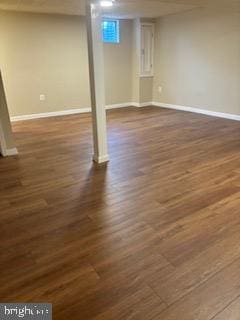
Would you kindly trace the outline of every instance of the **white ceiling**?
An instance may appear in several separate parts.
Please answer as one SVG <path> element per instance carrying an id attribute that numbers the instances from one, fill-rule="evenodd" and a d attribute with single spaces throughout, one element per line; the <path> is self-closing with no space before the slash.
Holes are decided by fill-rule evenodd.
<path id="1" fill-rule="evenodd" d="M 196 7 L 208 6 L 209 5 L 214 5 L 218 6 L 223 5 L 229 6 L 240 5 L 240 0 L 116 0 L 115 5 L 111 8 L 105 9 L 105 14 L 109 16 L 116 16 L 124 18 L 145 17 L 157 17 L 175 13 L 192 9 Z M 75 15 L 85 15 L 85 0 L 0 0 L 0 9 L 6 10 L 21 11 L 32 12 L 53 13 Z"/>

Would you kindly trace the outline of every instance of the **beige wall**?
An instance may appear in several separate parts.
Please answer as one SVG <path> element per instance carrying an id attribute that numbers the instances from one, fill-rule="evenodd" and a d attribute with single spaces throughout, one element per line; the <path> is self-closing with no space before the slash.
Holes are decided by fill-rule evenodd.
<path id="1" fill-rule="evenodd" d="M 141 77 L 140 80 L 140 103 L 143 103 L 152 102 L 153 100 L 152 94 L 153 90 L 153 77 Z"/>
<path id="2" fill-rule="evenodd" d="M 130 102 L 132 101 L 132 81 L 131 81 L 133 69 L 132 65 L 133 27 L 133 22 L 130 20 L 120 20 L 120 44 L 104 44 L 105 71 L 105 78 L 106 100 L 107 104 L 112 104 Z"/>
<path id="3" fill-rule="evenodd" d="M 4 45 L 2 63 L 2 72 L 11 116 L 16 116 L 30 114 L 65 110 L 69 109 L 90 107 L 90 100 L 88 66 L 86 31 L 85 21 L 84 17 L 57 15 L 18 13 L 0 11 L 0 18 L 3 30 L 3 37 L 1 41 Z M 117 45 L 106 44 L 104 50 L 105 55 L 106 93 L 106 104 L 112 104 L 131 101 L 132 53 L 131 47 L 132 39 L 132 22 L 124 19 L 121 23 L 121 43 Z M 46 101 L 39 101 L 39 94 L 46 94 Z"/>
<path id="4" fill-rule="evenodd" d="M 126 20 L 121 21 L 121 43 L 118 45 L 104 44 L 105 70 L 106 104 L 113 104 L 129 102 L 147 102 L 152 101 L 182 105 L 222 112 L 240 114 L 240 15 L 239 10 L 229 9 L 196 9 L 191 11 L 157 19 L 156 28 L 155 61 L 154 78 L 139 78 L 139 35 L 137 29 L 141 20 L 130 21 Z M 12 116 L 89 107 L 90 103 L 87 48 L 85 21 L 83 17 L 71 16 L 17 13 L 0 11 L 1 34 L 0 51 L 0 60 L 10 113 Z M 39 101 L 39 94 L 46 94 L 46 101 Z M 160 85 L 163 89 L 162 93 L 157 92 Z"/>
<path id="5" fill-rule="evenodd" d="M 155 71 L 153 96 L 154 101 L 201 108 L 216 111 L 236 114 L 240 114 L 240 12 L 236 9 L 213 10 L 211 9 L 198 9 L 184 13 L 169 16 L 159 19 L 156 26 Z M 163 90 L 161 95 L 158 92 L 158 86 L 162 86 Z"/>

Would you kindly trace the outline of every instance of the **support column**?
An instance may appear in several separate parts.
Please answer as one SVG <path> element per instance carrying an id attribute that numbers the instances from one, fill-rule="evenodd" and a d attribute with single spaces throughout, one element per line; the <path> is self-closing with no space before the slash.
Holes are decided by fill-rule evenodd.
<path id="1" fill-rule="evenodd" d="M 88 47 L 89 64 L 90 82 L 91 95 L 92 117 L 93 129 L 94 151 L 93 160 L 98 163 L 103 163 L 109 161 L 107 141 L 106 113 L 105 106 L 105 96 L 104 73 L 104 59 L 103 54 L 102 31 L 101 27 L 102 21 L 102 15 L 100 1 L 95 1 L 87 0 L 86 13 L 87 25 Z"/>
<path id="2" fill-rule="evenodd" d="M 10 119 L 8 109 L 5 93 L 2 79 L 1 74 L 1 70 L 0 72 L 0 152 L 2 156 L 6 156 L 17 155 L 18 153 L 15 144 L 12 132 Z"/>

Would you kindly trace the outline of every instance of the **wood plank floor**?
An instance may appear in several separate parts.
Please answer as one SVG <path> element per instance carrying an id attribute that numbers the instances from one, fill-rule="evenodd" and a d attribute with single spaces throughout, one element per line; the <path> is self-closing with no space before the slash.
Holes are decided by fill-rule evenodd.
<path id="1" fill-rule="evenodd" d="M 121 109 L 108 112 L 109 145 L 111 161 L 108 165 L 96 166 L 91 161 L 92 153 L 91 120 L 88 114 L 36 120 L 14 123 L 13 127 L 20 155 L 12 158 L 0 159 L 0 302 L 53 302 L 54 320 L 63 320 L 236 320 L 240 319 L 240 122 L 151 107 Z"/>

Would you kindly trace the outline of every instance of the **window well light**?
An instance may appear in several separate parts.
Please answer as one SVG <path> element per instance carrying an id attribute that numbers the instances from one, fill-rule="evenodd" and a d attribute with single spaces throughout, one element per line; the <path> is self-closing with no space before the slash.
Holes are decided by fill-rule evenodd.
<path id="1" fill-rule="evenodd" d="M 101 6 L 104 7 L 109 7 L 113 6 L 113 2 L 115 1 L 110 0 L 108 1 L 100 1 Z"/>

